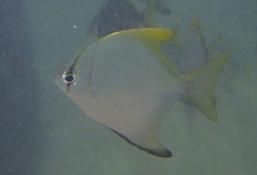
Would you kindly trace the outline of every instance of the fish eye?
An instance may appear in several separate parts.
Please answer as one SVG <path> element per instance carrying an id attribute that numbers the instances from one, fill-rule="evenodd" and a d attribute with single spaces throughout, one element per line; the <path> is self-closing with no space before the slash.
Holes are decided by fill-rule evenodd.
<path id="1" fill-rule="evenodd" d="M 67 71 L 65 71 L 62 76 L 62 78 L 64 82 L 66 85 L 70 85 L 75 83 L 75 74 L 69 71 L 65 72 Z"/>

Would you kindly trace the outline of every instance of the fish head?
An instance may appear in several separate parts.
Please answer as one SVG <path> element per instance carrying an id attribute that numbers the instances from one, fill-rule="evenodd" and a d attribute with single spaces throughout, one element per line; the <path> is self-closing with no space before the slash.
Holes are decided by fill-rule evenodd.
<path id="1" fill-rule="evenodd" d="M 83 106 L 85 102 L 81 102 L 81 98 L 86 100 L 87 101 L 92 98 L 94 98 L 95 93 L 94 80 L 94 76 L 92 72 L 92 62 L 93 58 L 90 53 L 92 53 L 91 48 L 91 46 L 86 48 L 79 50 L 75 56 L 65 61 L 65 63 L 58 67 L 54 74 L 54 82 L 60 90 L 76 104 L 81 107 L 84 112 L 86 112 L 82 106 Z"/>

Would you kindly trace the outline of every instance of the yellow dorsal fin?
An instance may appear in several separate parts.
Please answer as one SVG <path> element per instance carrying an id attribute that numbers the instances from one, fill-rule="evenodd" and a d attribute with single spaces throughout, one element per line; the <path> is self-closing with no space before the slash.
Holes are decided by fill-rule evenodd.
<path id="1" fill-rule="evenodd" d="M 120 36 L 124 35 L 125 36 L 131 37 L 136 39 L 143 43 L 143 44 L 157 56 L 160 61 L 167 69 L 170 73 L 175 75 L 179 75 L 179 72 L 177 66 L 173 63 L 169 57 L 163 50 L 161 47 L 161 43 L 168 40 L 172 39 L 174 35 L 174 31 L 172 30 L 167 29 L 163 28 L 154 28 L 149 27 L 145 28 L 131 29 L 115 32 L 110 34 L 104 37 L 103 39 L 108 39 L 111 37 Z"/>
<path id="2" fill-rule="evenodd" d="M 131 29 L 114 32 L 102 38 L 106 38 L 107 39 L 114 36 L 119 35 L 125 35 L 129 36 L 134 37 L 140 40 L 151 40 L 159 43 L 170 39 L 174 36 L 174 32 L 171 30 L 162 28 L 146 27 L 148 28 L 143 28 Z"/>

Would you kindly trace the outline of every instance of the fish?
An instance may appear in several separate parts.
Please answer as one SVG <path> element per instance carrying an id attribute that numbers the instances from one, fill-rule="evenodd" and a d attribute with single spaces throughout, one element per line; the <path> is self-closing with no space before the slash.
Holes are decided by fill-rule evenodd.
<path id="1" fill-rule="evenodd" d="M 216 103 L 214 96 L 214 89 L 218 78 L 229 56 L 229 53 L 222 53 L 204 65 L 195 70 L 185 73 L 180 73 L 178 69 L 166 53 L 162 46 L 165 42 L 171 41 L 176 33 L 171 29 L 155 27 L 146 27 L 117 31 L 100 38 L 80 50 L 68 66 L 56 74 L 54 80 L 57 85 L 74 103 L 78 105 L 83 112 L 93 119 L 111 130 L 129 143 L 144 151 L 156 156 L 165 158 L 172 157 L 172 152 L 161 143 L 158 138 L 159 127 L 161 118 L 171 114 L 167 112 L 174 99 L 177 100 L 181 93 L 185 99 L 208 118 L 213 121 L 217 121 Z"/>

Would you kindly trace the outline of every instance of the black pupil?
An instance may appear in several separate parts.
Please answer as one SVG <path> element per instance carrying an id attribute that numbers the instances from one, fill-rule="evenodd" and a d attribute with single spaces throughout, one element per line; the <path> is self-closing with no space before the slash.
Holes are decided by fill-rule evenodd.
<path id="1" fill-rule="evenodd" d="M 75 79 L 74 78 L 73 74 L 68 74 L 65 76 L 65 80 L 68 82 L 71 82 Z"/>

